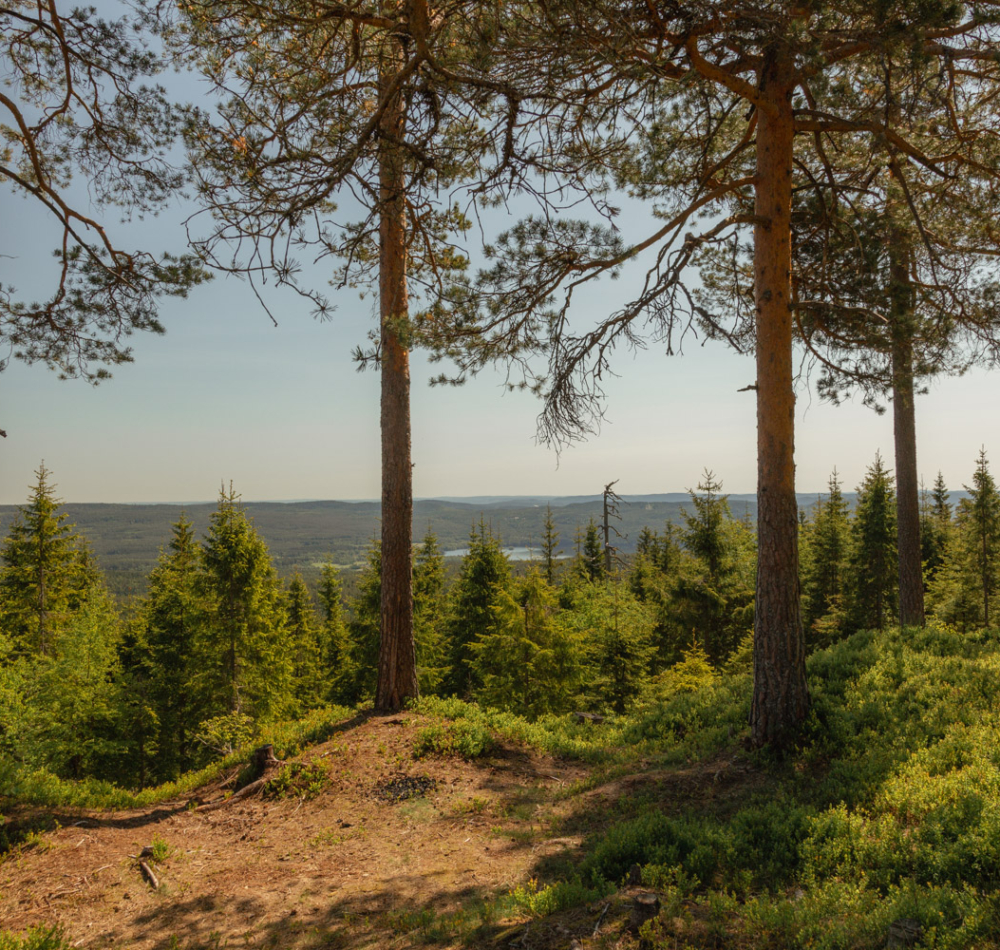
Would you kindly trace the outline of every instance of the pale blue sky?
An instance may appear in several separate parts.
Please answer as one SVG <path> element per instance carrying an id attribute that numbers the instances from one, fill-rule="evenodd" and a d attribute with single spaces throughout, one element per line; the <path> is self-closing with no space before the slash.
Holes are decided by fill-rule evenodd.
<path id="1" fill-rule="evenodd" d="M 161 314 L 168 335 L 134 337 L 135 363 L 117 369 L 112 380 L 95 388 L 79 381 L 63 382 L 42 368 L 13 364 L 0 375 L 0 425 L 9 435 L 0 442 L 0 503 L 21 503 L 41 459 L 52 470 L 61 497 L 72 502 L 208 501 L 229 479 L 246 500 L 379 497 L 378 384 L 376 373 L 357 374 L 349 356 L 372 325 L 372 303 L 348 291 L 335 297 L 338 309 L 330 323 L 316 323 L 296 295 L 283 291 L 269 297 L 281 324 L 275 329 L 245 283 L 218 277 L 183 301 L 166 301 Z M 537 401 L 525 393 L 505 393 L 500 374 L 486 374 L 461 388 L 429 388 L 425 382 L 437 370 L 416 354 L 413 366 L 413 483 L 417 496 L 511 494 L 590 495 L 615 478 L 622 494 L 677 491 L 696 485 L 705 466 L 714 470 L 730 493 L 752 492 L 756 481 L 754 394 L 736 391 L 754 380 L 753 363 L 719 343 L 687 342 L 684 356 L 667 357 L 655 349 L 638 355 L 620 352 L 612 365 L 621 377 L 607 381 L 607 422 L 600 434 L 560 455 L 534 442 Z M 998 377 L 979 372 L 936 382 L 917 405 L 919 469 L 929 484 L 940 467 L 952 489 L 970 480 L 979 446 L 992 447 Z M 822 404 L 804 388 L 799 392 L 797 458 L 799 491 L 822 491 L 835 464 L 849 490 L 857 484 L 878 449 L 892 466 L 892 415 L 879 416 L 856 403 L 836 408 Z M 7 224 L 0 236 L 0 278 L 26 290 L 41 285 L 53 243 L 40 206 L 0 193 L 0 213 Z M 590 322 L 620 302 L 641 273 L 637 266 L 615 283 L 577 296 L 578 319 Z M 180 208 L 134 228 L 149 246 L 183 248 Z"/>
<path id="2" fill-rule="evenodd" d="M 162 312 L 168 335 L 135 337 L 135 364 L 119 368 L 111 381 L 94 388 L 80 382 L 61 382 L 41 368 L 13 364 L 0 377 L 0 424 L 9 434 L 0 445 L 0 504 L 21 502 L 41 458 L 53 472 L 62 498 L 77 502 L 191 501 L 213 499 L 222 480 L 231 480 L 246 499 L 371 498 L 379 496 L 378 383 L 376 373 L 357 374 L 349 356 L 371 325 L 371 302 L 343 293 L 332 323 L 316 323 L 290 293 L 274 297 L 280 325 L 275 329 L 244 283 L 218 278 L 183 301 L 168 301 Z M 731 492 L 752 492 L 756 483 L 754 394 L 736 392 L 754 378 L 752 361 L 717 343 L 690 343 L 681 357 L 621 352 L 613 365 L 621 377 L 608 381 L 608 420 L 600 434 L 557 455 L 533 442 L 538 403 L 526 393 L 504 393 L 500 376 L 484 375 L 462 388 L 430 388 L 424 383 L 434 370 L 420 354 L 414 359 L 413 416 L 414 485 L 417 496 L 507 494 L 590 494 L 617 477 L 622 494 L 675 491 L 696 485 L 703 467 L 713 468 Z M 979 445 L 990 447 L 997 378 L 976 372 L 962 379 L 941 380 L 918 402 L 919 466 L 928 483 L 941 467 L 951 488 L 969 480 Z M 834 464 L 852 489 L 878 449 L 892 463 L 892 420 L 857 405 L 826 407 L 804 390 L 799 394 L 797 458 L 799 490 L 821 491 Z M 36 208 L 7 198 L 0 207 L 9 221 L 13 211 L 20 225 L 0 236 L 0 253 L 16 253 L 19 279 L 33 267 L 27 239 Z M 603 295 L 592 295 L 581 319 L 599 316 Z"/>

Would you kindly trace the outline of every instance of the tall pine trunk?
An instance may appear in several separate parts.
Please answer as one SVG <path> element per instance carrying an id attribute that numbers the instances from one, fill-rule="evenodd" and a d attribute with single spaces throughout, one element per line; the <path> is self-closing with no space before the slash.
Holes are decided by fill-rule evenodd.
<path id="1" fill-rule="evenodd" d="M 758 109 L 757 142 L 757 173 L 754 238 L 755 296 L 757 331 L 758 510 L 758 560 L 754 631 L 754 677 L 750 722 L 753 745 L 786 746 L 808 712 L 809 698 L 805 675 L 804 640 L 800 613 L 798 569 L 798 512 L 794 480 L 794 412 L 791 293 L 791 209 L 794 125 L 791 98 L 794 85 L 792 65 L 784 52 L 770 51 L 762 71 L 760 87 L 766 103 Z"/>
<path id="2" fill-rule="evenodd" d="M 925 621 L 919 507 L 919 491 L 917 467 L 914 392 L 912 326 L 912 291 L 903 239 L 897 229 L 890 231 L 890 318 L 897 515 L 900 625 L 905 626 L 923 626 Z"/>
<path id="3" fill-rule="evenodd" d="M 380 642 L 375 704 L 376 711 L 396 711 L 418 694 L 413 627 L 412 564 L 412 492 L 406 224 L 404 154 L 401 145 L 405 121 L 405 106 L 401 88 L 391 89 L 405 58 L 400 38 L 392 36 L 380 78 L 380 103 L 384 107 L 379 129 L 381 450 L 382 472 L 382 561 Z"/>

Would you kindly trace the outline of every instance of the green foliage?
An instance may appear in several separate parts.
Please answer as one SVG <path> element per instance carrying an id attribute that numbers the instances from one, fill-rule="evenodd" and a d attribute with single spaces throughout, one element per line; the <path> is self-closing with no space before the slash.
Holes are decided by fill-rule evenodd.
<path id="1" fill-rule="evenodd" d="M 988 627 L 990 623 L 990 603 L 992 595 L 1000 584 L 1000 495 L 989 469 L 985 450 L 981 450 L 972 486 L 965 486 L 970 498 L 960 500 L 958 518 L 960 530 L 965 534 L 983 605 L 983 624 Z"/>
<path id="2" fill-rule="evenodd" d="M 555 592 L 537 571 L 533 571 L 511 592 L 500 588 L 492 605 L 493 623 L 471 646 L 473 653 L 470 667 L 480 685 L 476 697 L 486 705 L 517 712 L 530 719 L 546 713 L 560 713 L 566 710 L 575 691 L 580 660 L 578 639 L 563 624 L 556 601 Z"/>
<path id="3" fill-rule="evenodd" d="M 941 521 L 948 516 L 936 499 L 934 521 L 942 526 L 941 533 L 944 539 L 942 560 L 932 577 L 928 594 L 931 614 L 938 619 L 966 630 L 991 624 L 992 599 L 1000 583 L 1000 497 L 989 469 L 985 451 L 981 451 L 971 486 L 965 486 L 970 497 L 960 500 L 956 524 L 952 526 Z"/>
<path id="4" fill-rule="evenodd" d="M 244 747 L 252 740 L 256 732 L 254 721 L 252 717 L 243 713 L 233 713 L 206 719 L 199 726 L 193 740 L 218 755 L 227 756 Z"/>
<path id="5" fill-rule="evenodd" d="M 192 686 L 197 674 L 197 649 L 206 619 L 207 607 L 199 585 L 201 560 L 191 523 L 183 515 L 173 527 L 169 546 L 150 575 L 148 591 L 141 617 L 145 628 L 136 652 L 136 678 L 141 680 L 155 723 L 155 757 L 149 756 L 153 782 L 173 779 L 192 766 L 198 757 L 191 740 L 205 714 L 206 698 Z"/>
<path id="6" fill-rule="evenodd" d="M 350 663 L 349 644 L 347 628 L 343 615 L 342 584 L 338 570 L 334 564 L 328 562 L 322 565 L 318 594 L 321 606 L 322 628 L 321 658 L 323 668 L 328 679 L 324 695 L 332 702 L 338 702 L 340 685 L 346 678 L 346 672 Z"/>
<path id="7" fill-rule="evenodd" d="M 49 479 L 50 474 L 43 463 L 36 472 L 37 480 L 28 503 L 20 508 L 0 551 L 0 600 L 2 604 L 4 632 L 17 652 L 31 656 L 50 656 L 55 653 L 57 635 L 72 613 L 86 598 L 95 578 L 94 568 L 79 537 L 73 533 Z"/>
<path id="8" fill-rule="evenodd" d="M 582 678 L 583 699 L 591 706 L 621 714 L 632 705 L 647 680 L 654 651 L 653 640 L 655 613 L 652 607 L 643 603 L 622 582 L 606 585 L 583 585 L 577 590 L 571 609 L 566 611 L 565 624 L 576 632 L 582 648 L 584 668 Z"/>
<path id="9" fill-rule="evenodd" d="M 295 573 L 285 592 L 286 633 L 289 643 L 292 664 L 291 679 L 295 707 L 299 712 L 319 707 L 326 690 L 326 678 L 322 662 L 322 638 L 321 629 L 309 591 L 301 575 Z"/>
<path id="10" fill-rule="evenodd" d="M 498 540 L 481 520 L 477 531 L 474 527 L 469 540 L 469 551 L 463 560 L 460 574 L 452 590 L 451 607 L 447 629 L 447 652 L 449 671 L 443 685 L 443 691 L 468 698 L 480 685 L 474 665 L 476 651 L 474 645 L 494 630 L 498 618 L 492 608 L 501 592 L 507 590 L 511 583 L 510 566 Z"/>
<path id="11" fill-rule="evenodd" d="M 558 547 L 559 534 L 554 522 L 550 505 L 546 505 L 546 514 L 543 524 L 543 531 L 541 548 L 542 554 L 542 569 L 546 582 L 550 585 L 554 585 L 557 561 L 562 552 Z"/>
<path id="12" fill-rule="evenodd" d="M 945 561 L 947 545 L 952 531 L 950 496 L 941 472 L 939 470 L 929 499 L 926 491 L 921 490 L 921 512 L 920 521 L 921 543 L 921 553 L 925 577 L 925 586 L 932 582 Z"/>
<path id="13" fill-rule="evenodd" d="M 109 782 L 89 778 L 73 781 L 63 779 L 46 770 L 10 760 L 0 761 L 0 801 L 8 800 L 42 808 L 137 808 L 186 795 L 216 779 L 227 770 L 243 764 L 251 745 L 272 744 L 278 756 L 286 758 L 298 755 L 305 747 L 328 740 L 355 711 L 343 707 L 329 707 L 312 712 L 300 720 L 262 724 L 246 746 L 239 748 L 199 770 L 187 773 L 177 780 L 136 792 L 129 791 Z"/>
<path id="14" fill-rule="evenodd" d="M 265 784 L 263 793 L 265 798 L 280 799 L 291 797 L 306 799 L 316 798 L 329 784 L 329 772 L 325 763 L 315 761 L 311 763 L 294 762 L 283 766 L 277 774 Z"/>
<path id="15" fill-rule="evenodd" d="M 336 676 L 334 691 L 337 701 L 354 705 L 372 698 L 375 690 L 381 625 L 381 572 L 382 568 L 381 541 L 374 539 L 367 554 L 367 561 L 359 580 L 359 595 L 353 603 L 353 615 L 348 625 L 347 646 L 346 655 Z"/>
<path id="16" fill-rule="evenodd" d="M 890 623 L 895 613 L 898 579 L 897 563 L 895 495 L 889 473 L 883 466 L 881 458 L 878 453 L 858 490 L 857 505 L 851 528 L 850 585 L 850 616 L 854 629 L 870 627 L 881 629 Z"/>
<path id="17" fill-rule="evenodd" d="M 495 746 L 495 739 L 491 731 L 481 721 L 459 720 L 445 724 L 435 724 L 421 729 L 417 736 L 414 748 L 414 757 L 420 758 L 430 755 L 459 756 L 466 759 L 474 759 L 489 754 Z"/>
<path id="18" fill-rule="evenodd" d="M 119 631 L 117 614 L 108 594 L 96 591 L 59 632 L 51 656 L 38 656 L 31 671 L 32 699 L 28 713 L 23 746 L 19 751 L 27 760 L 50 769 L 58 775 L 77 779 L 87 776 L 110 779 L 119 776 L 129 751 L 119 728 L 122 706 L 117 648 Z"/>
<path id="19" fill-rule="evenodd" d="M 843 497 L 836 470 L 830 475 L 828 496 L 817 501 L 810 520 L 805 524 L 800 536 L 800 562 L 803 590 L 803 623 L 806 631 L 807 645 L 811 648 L 827 646 L 846 633 L 845 604 L 850 533 L 850 522 L 847 503 Z"/>
<path id="20" fill-rule="evenodd" d="M 606 576 L 606 569 L 604 547 L 596 522 L 591 517 L 585 532 L 579 566 L 579 570 L 582 576 L 592 582 L 597 581 Z"/>
<path id="21" fill-rule="evenodd" d="M 719 493 L 722 484 L 707 470 L 697 490 L 690 493 L 693 510 L 682 512 L 684 524 L 680 529 L 668 522 L 661 536 L 647 529 L 638 540 L 637 551 L 627 583 L 634 595 L 656 613 L 651 639 L 655 652 L 649 663 L 649 672 L 655 674 L 677 662 L 692 643 L 697 642 L 715 665 L 723 664 L 753 627 L 756 558 L 754 530 L 747 519 L 733 519 L 726 496 Z"/>
<path id="22" fill-rule="evenodd" d="M 198 684 L 209 707 L 219 714 L 245 713 L 258 720 L 278 719 L 290 704 L 292 668 L 281 592 L 266 546 L 247 517 L 235 492 L 222 490 L 202 551 L 203 569 L 200 586 L 208 604 L 206 622 L 199 643 L 200 676 Z"/>
<path id="23" fill-rule="evenodd" d="M 444 558 L 435 535 L 429 530 L 422 543 L 416 550 L 413 567 L 414 629 L 419 688 L 421 694 L 437 693 L 447 672 L 447 658 L 445 652 L 445 573 Z"/>
<path id="24" fill-rule="evenodd" d="M 31 928 L 19 935 L 0 929 L 0 950 L 67 950 L 71 945 L 60 926 L 42 927 Z"/>
<path id="25" fill-rule="evenodd" d="M 799 844 L 807 835 L 809 810 L 791 803 L 762 800 L 744 806 L 726 823 L 700 816 L 672 817 L 655 810 L 614 826 L 587 857 L 582 868 L 584 880 L 620 885 L 635 863 L 646 870 L 644 876 L 682 875 L 692 890 L 711 885 L 757 889 L 773 889 L 788 883 L 797 874 L 800 865 Z"/>

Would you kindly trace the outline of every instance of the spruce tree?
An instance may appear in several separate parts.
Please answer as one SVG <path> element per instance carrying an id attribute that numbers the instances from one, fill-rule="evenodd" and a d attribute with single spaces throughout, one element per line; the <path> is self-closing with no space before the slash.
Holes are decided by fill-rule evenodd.
<path id="1" fill-rule="evenodd" d="M 595 520 L 591 518 L 587 527 L 583 542 L 581 567 L 585 577 L 592 582 L 598 581 L 606 576 L 605 553 L 599 530 Z"/>
<path id="2" fill-rule="evenodd" d="M 347 679 L 346 671 L 350 661 L 348 632 L 343 613 L 342 584 L 336 565 L 328 561 L 322 565 L 318 594 L 321 607 L 322 629 L 321 659 L 326 679 L 325 696 L 330 702 L 341 702 L 340 687 Z"/>
<path id="3" fill-rule="evenodd" d="M 326 687 L 322 659 L 322 635 L 312 599 L 307 586 L 300 574 L 296 571 L 285 592 L 286 632 L 292 663 L 292 693 L 295 703 L 295 710 L 298 715 L 322 705 Z"/>
<path id="4" fill-rule="evenodd" d="M 965 535 L 971 563 L 982 604 L 982 623 L 987 629 L 990 625 L 991 598 L 1000 582 L 1000 495 L 989 469 L 985 448 L 980 451 L 972 486 L 964 486 L 970 497 L 960 500 L 958 517 L 960 528 Z"/>
<path id="5" fill-rule="evenodd" d="M 983 626 L 983 587 L 977 566 L 978 555 L 981 549 L 975 528 L 975 519 L 969 517 L 967 498 L 965 512 L 960 503 L 958 519 L 952 523 L 952 506 L 949 501 L 949 494 L 940 471 L 933 489 L 925 520 L 925 535 L 929 540 L 930 557 L 927 562 L 934 567 L 928 570 L 928 603 L 931 614 L 938 620 L 956 627 L 964 632 Z"/>
<path id="6" fill-rule="evenodd" d="M 850 538 L 850 524 L 847 502 L 844 500 L 836 468 L 828 482 L 829 496 L 817 501 L 809 528 L 807 546 L 803 553 L 803 616 L 807 634 L 807 642 L 813 647 L 829 645 L 844 632 L 844 598 Z"/>
<path id="7" fill-rule="evenodd" d="M 879 453 L 869 468 L 862 483 L 858 488 L 857 505 L 851 528 L 852 549 L 850 558 L 851 596 L 850 615 L 855 628 L 871 628 L 882 629 L 894 619 L 898 579 L 897 574 L 895 497 L 889 472 L 884 467 Z"/>
<path id="8" fill-rule="evenodd" d="M 43 462 L 36 472 L 37 480 L 26 505 L 20 507 L 1 550 L 0 593 L 4 606 L 6 631 L 17 651 L 27 655 L 53 656 L 59 631 L 69 620 L 71 613 L 84 601 L 97 573 L 91 559 L 81 555 L 81 541 L 69 525 Z"/>
<path id="9" fill-rule="evenodd" d="M 157 721 L 155 778 L 162 781 L 174 778 L 194 765 L 193 737 L 201 720 L 207 716 L 207 697 L 196 686 L 200 673 L 199 643 L 208 620 L 208 604 L 204 596 L 200 574 L 201 556 L 191 523 L 183 514 L 172 527 L 172 538 L 149 577 L 149 587 L 143 608 L 144 630 L 144 662 L 149 701 Z"/>
<path id="10" fill-rule="evenodd" d="M 718 493 L 722 484 L 707 470 L 696 491 L 690 491 L 694 512 L 683 511 L 685 526 L 679 530 L 679 539 L 688 557 L 667 581 L 670 602 L 665 607 L 667 628 L 674 628 L 671 637 L 671 655 L 697 641 L 714 663 L 720 664 L 736 649 L 753 623 L 753 583 L 755 563 L 752 529 L 744 522 L 733 519 L 726 496 Z"/>
<path id="11" fill-rule="evenodd" d="M 376 684 L 381 624 L 382 560 L 381 541 L 374 538 L 367 553 L 367 562 L 359 578 L 357 598 L 351 603 L 352 615 L 348 625 L 348 656 L 338 677 L 338 691 L 342 701 L 351 705 L 372 699 Z"/>
<path id="12" fill-rule="evenodd" d="M 644 604 L 621 582 L 617 580 L 610 585 L 580 588 L 580 597 L 567 614 L 565 623 L 578 631 L 585 662 L 582 689 L 585 699 L 593 706 L 619 714 L 625 713 L 637 697 L 650 677 L 652 659 L 654 652 L 653 637 L 655 610 L 652 605 Z"/>
<path id="13" fill-rule="evenodd" d="M 705 565 L 710 585 L 718 586 L 725 555 L 725 544 L 722 527 L 724 522 L 731 517 L 727 496 L 719 494 L 723 483 L 716 479 L 713 472 L 706 468 L 696 490 L 687 490 L 694 508 L 694 514 L 681 510 L 685 526 L 682 532 L 684 546 Z"/>
<path id="14" fill-rule="evenodd" d="M 417 654 L 417 665 L 420 690 L 423 695 L 438 693 L 446 671 L 447 663 L 444 641 L 446 613 L 444 599 L 445 577 L 444 557 L 435 534 L 429 529 L 414 557 L 413 591 L 414 595 L 414 632 Z"/>
<path id="15" fill-rule="evenodd" d="M 122 721 L 123 701 L 118 650 L 120 634 L 119 617 L 109 594 L 97 588 L 82 608 L 54 632 L 55 641 L 49 654 L 38 657 L 29 716 L 30 757 L 59 775 L 75 779 L 90 777 L 117 781 L 130 771 L 128 764 L 129 747 Z"/>
<path id="16" fill-rule="evenodd" d="M 473 665 L 474 651 L 473 644 L 493 630 L 497 619 L 491 607 L 502 592 L 511 586 L 510 566 L 499 542 L 481 519 L 478 530 L 474 527 L 470 536 L 469 551 L 463 560 L 459 576 L 452 591 L 450 615 L 447 630 L 448 673 L 444 683 L 445 692 L 464 698 L 468 698 L 481 686 L 477 670 Z"/>
<path id="17" fill-rule="evenodd" d="M 208 602 L 207 619 L 199 642 L 205 694 L 225 716 L 248 716 L 259 722 L 275 718 L 287 709 L 291 696 L 291 660 L 280 587 L 266 545 L 252 525 L 234 490 L 221 491 L 217 510 L 211 516 L 210 528 L 202 546 L 201 592 Z"/>
<path id="18" fill-rule="evenodd" d="M 542 567 L 546 581 L 549 585 L 553 585 L 555 581 L 556 563 L 561 551 L 558 547 L 559 536 L 552 515 L 551 505 L 547 505 L 545 519 L 543 523 L 542 550 Z"/>
<path id="19" fill-rule="evenodd" d="M 921 551 L 926 586 L 930 584 L 943 564 L 950 534 L 952 529 L 952 508 L 949 502 L 950 494 L 945 484 L 942 473 L 939 471 L 929 498 L 925 489 L 921 493 L 921 513 L 920 517 Z"/>
<path id="20" fill-rule="evenodd" d="M 524 580 L 511 589 L 499 587 L 490 608 L 493 620 L 470 645 L 470 665 L 476 687 L 476 699 L 484 705 L 512 711 L 532 719 L 542 714 L 566 712 L 575 688 L 579 654 L 575 639 L 562 622 L 556 600 L 555 590 L 548 585 L 540 573 L 532 569 Z"/>

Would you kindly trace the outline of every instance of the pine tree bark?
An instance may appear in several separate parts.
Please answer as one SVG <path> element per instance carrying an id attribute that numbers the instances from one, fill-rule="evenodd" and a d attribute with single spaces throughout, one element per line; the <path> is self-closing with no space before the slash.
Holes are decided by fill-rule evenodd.
<path id="1" fill-rule="evenodd" d="M 891 347 L 898 545 L 899 593 L 900 625 L 905 626 L 923 626 L 925 622 L 916 444 L 911 307 L 912 294 L 902 236 L 894 229 L 890 237 L 890 269 Z"/>
<path id="2" fill-rule="evenodd" d="M 755 613 L 753 694 L 750 716 L 751 740 L 754 746 L 786 747 L 808 712 L 809 699 L 805 673 L 803 632 L 800 613 L 798 569 L 798 513 L 794 479 L 794 412 L 791 293 L 791 209 L 794 125 L 791 99 L 794 83 L 792 64 L 786 53 L 771 51 L 767 57 L 759 85 L 766 102 L 758 109 L 755 249 L 754 256 L 757 335 L 758 507 L 758 560 Z"/>
<path id="3" fill-rule="evenodd" d="M 406 226 L 404 154 L 401 145 L 405 121 L 405 107 L 402 90 L 391 88 L 405 55 L 399 37 L 393 37 L 380 78 L 380 102 L 384 108 L 379 129 L 380 227 L 380 325 L 382 504 L 382 565 L 380 649 L 375 701 L 375 711 L 396 711 L 418 694 L 413 627 L 412 565 L 412 487 Z"/>

